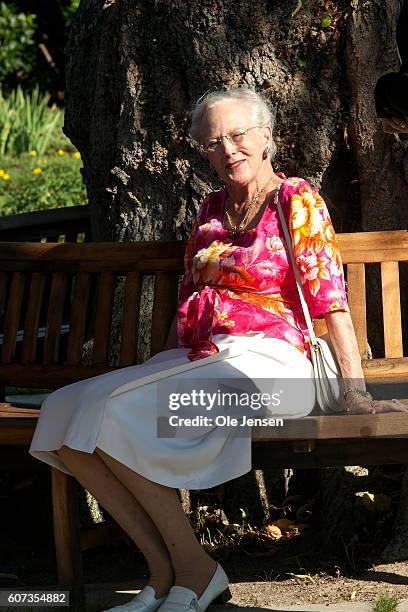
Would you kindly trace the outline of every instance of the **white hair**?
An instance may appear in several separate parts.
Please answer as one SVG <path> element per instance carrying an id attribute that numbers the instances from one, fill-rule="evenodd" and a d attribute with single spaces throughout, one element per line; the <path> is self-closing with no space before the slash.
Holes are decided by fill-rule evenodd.
<path id="1" fill-rule="evenodd" d="M 191 123 L 189 131 L 190 136 L 198 143 L 202 143 L 202 129 L 208 110 L 221 102 L 233 100 L 246 105 L 251 113 L 252 119 L 257 125 L 264 126 L 270 126 L 273 134 L 275 122 L 275 111 L 260 94 L 247 87 L 238 87 L 227 89 L 214 91 L 206 94 L 198 100 L 191 114 Z M 276 152 L 276 145 L 272 138 L 272 144 L 268 155 L 273 159 Z"/>

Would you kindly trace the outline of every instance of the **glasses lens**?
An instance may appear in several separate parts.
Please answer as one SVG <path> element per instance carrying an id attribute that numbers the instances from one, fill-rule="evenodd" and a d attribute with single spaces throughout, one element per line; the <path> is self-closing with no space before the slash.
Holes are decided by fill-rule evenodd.
<path id="1" fill-rule="evenodd" d="M 242 132 L 236 132 L 229 134 L 229 137 L 232 143 L 233 142 L 235 144 L 240 144 L 244 139 L 246 134 L 246 130 L 245 132 L 240 131 Z"/>
<path id="2" fill-rule="evenodd" d="M 207 151 L 215 151 L 218 146 L 220 141 L 218 140 L 214 140 L 206 143 L 205 147 Z"/>

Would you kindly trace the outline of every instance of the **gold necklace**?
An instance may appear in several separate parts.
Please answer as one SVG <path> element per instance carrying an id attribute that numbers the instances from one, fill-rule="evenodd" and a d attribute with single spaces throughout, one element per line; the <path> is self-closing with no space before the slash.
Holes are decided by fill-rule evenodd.
<path id="1" fill-rule="evenodd" d="M 264 184 L 251 200 L 251 201 L 242 220 L 239 224 L 233 224 L 228 210 L 230 203 L 229 196 L 227 199 L 225 206 L 225 214 L 227 218 L 228 222 L 230 226 L 230 233 L 234 236 L 238 235 L 245 230 L 250 213 L 255 204 L 259 201 L 260 197 L 264 190 L 266 186 L 271 180 L 273 177 L 272 175 Z"/>

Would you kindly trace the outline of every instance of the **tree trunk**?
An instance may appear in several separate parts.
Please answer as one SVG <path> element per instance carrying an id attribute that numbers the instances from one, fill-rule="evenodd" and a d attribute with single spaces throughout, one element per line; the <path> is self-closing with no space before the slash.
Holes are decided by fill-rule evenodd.
<path id="1" fill-rule="evenodd" d="M 370 0 L 363 2 L 351 0 L 348 20 L 345 57 L 348 82 L 350 87 L 349 132 L 357 167 L 361 204 L 361 229 L 365 231 L 381 230 L 406 229 L 408 225 L 408 143 L 406 139 L 384 133 L 376 117 L 373 92 L 376 82 L 381 75 L 399 69 L 396 39 L 396 26 L 403 0 Z M 322 523 L 324 531 L 322 542 L 325 547 L 345 546 L 350 535 L 350 524 L 357 525 L 355 515 L 356 502 L 353 498 L 350 486 L 350 475 L 343 470 L 331 470 L 325 473 L 325 484 L 322 493 Z M 382 329 L 381 284 L 379 271 L 376 266 L 367 266 L 366 290 L 370 297 L 367 313 L 369 343 L 374 356 L 384 356 L 382 334 L 377 331 Z M 388 559 L 406 558 L 408 551 L 408 517 L 404 509 L 407 494 L 403 489 L 394 533 L 384 553 Z M 403 325 L 407 330 L 408 314 L 408 266 L 401 266 L 401 274 Z M 408 338 L 405 332 L 405 351 Z"/>
<path id="2" fill-rule="evenodd" d="M 384 134 L 376 117 L 373 93 L 376 82 L 381 75 L 399 69 L 396 39 L 396 26 L 403 0 L 371 0 L 364 2 L 352 0 L 349 18 L 346 52 L 347 75 L 350 86 L 350 134 L 357 164 L 361 198 L 362 226 L 363 231 L 406 229 L 408 225 L 408 141 L 394 135 Z M 368 334 L 371 347 L 375 357 L 384 355 L 382 335 L 377 333 L 382 327 L 381 315 L 379 271 L 374 269 L 367 279 L 367 291 L 372 295 L 378 295 L 377 300 L 370 300 L 368 312 Z M 401 266 L 403 324 L 407 331 L 408 321 L 408 266 Z M 405 349 L 408 350 L 408 335 L 405 334 Z"/>
<path id="3" fill-rule="evenodd" d="M 216 184 L 207 164 L 187 137 L 188 111 L 202 94 L 212 88 L 237 85 L 254 86 L 279 108 L 275 136 L 278 146 L 277 167 L 290 175 L 301 175 L 319 186 L 325 173 L 345 148 L 340 139 L 345 104 L 344 73 L 337 55 L 340 38 L 336 38 L 348 3 L 343 0 L 336 30 L 321 28 L 321 19 L 327 13 L 319 0 L 307 0 L 294 16 L 292 3 L 215 0 L 206 3 L 175 0 L 124 0 L 120 3 L 97 0 L 83 0 L 72 28 L 67 51 L 67 99 L 65 132 L 80 150 L 84 161 L 84 173 L 97 239 L 124 241 L 128 240 L 181 238 L 186 237 L 201 197 Z"/>
<path id="4" fill-rule="evenodd" d="M 401 493 L 398 512 L 394 527 L 394 536 L 388 544 L 383 552 L 383 559 L 390 562 L 395 561 L 406 561 L 408 557 L 408 469 L 406 469 L 401 489 Z"/>

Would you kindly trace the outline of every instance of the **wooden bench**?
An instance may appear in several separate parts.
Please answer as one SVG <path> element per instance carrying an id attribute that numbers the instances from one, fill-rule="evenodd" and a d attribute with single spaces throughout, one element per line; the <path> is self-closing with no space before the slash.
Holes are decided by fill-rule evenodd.
<path id="1" fill-rule="evenodd" d="M 62 240 L 66 242 L 73 242 L 82 241 L 87 242 L 92 240 L 92 233 L 90 219 L 89 205 L 82 205 L 63 208 L 52 209 L 2 216 L 0 219 L 0 241 L 58 242 Z"/>
<path id="2" fill-rule="evenodd" d="M 154 354 L 163 349 L 169 327 L 177 307 L 178 280 L 183 270 L 184 243 L 176 242 L 159 243 L 125 243 L 59 244 L 0 243 L 1 270 L 0 275 L 1 351 L 0 384 L 5 386 L 52 389 L 137 362 L 139 337 L 147 332 L 139 329 L 139 309 L 151 313 L 150 353 Z M 404 231 L 339 234 L 340 247 L 347 274 L 349 300 L 367 382 L 408 382 L 408 357 L 403 355 L 398 262 L 408 262 L 408 233 Z M 271 428 L 256 428 L 253 433 L 253 464 L 254 468 L 277 467 L 303 467 L 408 463 L 408 445 L 404 439 L 381 437 L 408 433 L 408 419 L 404 414 L 393 413 L 384 415 L 310 417 L 285 425 L 285 437 Z M 94 535 L 80 534 L 75 480 L 58 470 L 51 469 L 55 540 L 60 587 L 70 589 L 74 602 L 83 598 L 81 551 L 89 546 Z M 365 268 L 379 262 L 381 269 L 383 315 L 384 356 L 380 359 L 367 360 Z M 18 463 L 18 448 L 29 446 L 38 416 L 38 409 L 20 407 L 3 402 L 0 406 L 0 446 Z M 114 313 L 120 316 L 120 342 L 117 338 L 117 365 L 109 365 Z M 84 360 L 83 344 L 90 311 L 94 317 L 93 346 Z M 38 338 L 39 319 L 43 303 L 47 306 L 45 338 L 40 342 Z M 66 341 L 62 341 L 60 331 L 62 322 L 70 326 Z M 153 298 L 146 289 L 150 276 Z M 16 339 L 18 331 L 23 340 L 17 346 Z M 317 327 L 321 333 L 324 327 L 319 320 Z M 68 313 L 66 307 L 67 295 L 70 306 Z"/>

